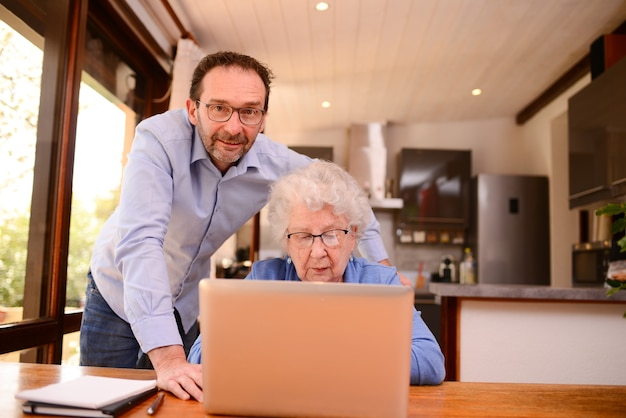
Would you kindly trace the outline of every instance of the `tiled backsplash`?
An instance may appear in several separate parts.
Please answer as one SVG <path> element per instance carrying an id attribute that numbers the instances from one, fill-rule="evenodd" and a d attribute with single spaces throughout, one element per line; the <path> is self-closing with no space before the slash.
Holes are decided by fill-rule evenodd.
<path id="1" fill-rule="evenodd" d="M 403 244 L 397 241 L 397 225 L 395 217 L 396 212 L 393 210 L 375 210 L 376 217 L 380 224 L 381 235 L 393 265 L 401 272 L 413 272 L 417 273 L 419 267 L 419 263 L 423 261 L 423 272 L 429 276 L 431 272 L 438 272 L 442 257 L 450 255 L 456 260 L 457 267 L 463 253 L 463 249 L 462 245 L 430 244 Z"/>
<path id="2" fill-rule="evenodd" d="M 450 255 L 455 259 L 458 268 L 458 263 L 462 256 L 462 246 L 444 245 L 396 245 L 395 249 L 396 265 L 399 271 L 418 271 L 419 263 L 423 261 L 423 271 L 426 273 L 438 272 L 442 257 Z"/>

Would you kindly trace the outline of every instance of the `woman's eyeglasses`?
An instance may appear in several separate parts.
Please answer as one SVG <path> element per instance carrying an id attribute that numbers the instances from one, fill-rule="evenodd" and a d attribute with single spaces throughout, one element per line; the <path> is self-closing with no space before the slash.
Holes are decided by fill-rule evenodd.
<path id="1" fill-rule="evenodd" d="M 288 233 L 286 236 L 295 246 L 301 249 L 306 249 L 312 247 L 315 238 L 319 238 L 326 247 L 333 248 L 339 246 L 343 238 L 349 231 L 349 229 L 334 229 L 332 230 L 326 231 L 319 234 L 314 234 L 303 232 Z"/>

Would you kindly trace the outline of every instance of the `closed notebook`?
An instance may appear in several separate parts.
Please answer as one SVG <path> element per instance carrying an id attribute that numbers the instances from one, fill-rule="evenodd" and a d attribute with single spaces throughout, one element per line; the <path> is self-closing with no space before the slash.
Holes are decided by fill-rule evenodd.
<path id="1" fill-rule="evenodd" d="M 23 412 L 32 414 L 61 415 L 83 417 L 116 416 L 138 404 L 157 392 L 156 380 L 140 380 L 93 376 L 82 376 L 73 380 L 49 385 L 36 389 L 25 390 L 16 394 L 15 398 L 26 401 L 23 405 Z"/>
<path id="2" fill-rule="evenodd" d="M 202 347 L 203 392 L 205 411 L 212 414 L 285 417 L 312 416 L 337 417 L 406 417 L 410 382 L 410 350 L 414 291 L 406 286 L 220 279 L 205 279 L 200 282 L 200 319 Z"/>

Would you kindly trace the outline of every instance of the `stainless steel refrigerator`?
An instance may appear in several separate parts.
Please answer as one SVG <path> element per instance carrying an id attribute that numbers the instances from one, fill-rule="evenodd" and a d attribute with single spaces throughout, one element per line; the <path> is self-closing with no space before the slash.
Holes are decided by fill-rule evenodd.
<path id="1" fill-rule="evenodd" d="M 468 241 L 476 259 L 478 283 L 487 284 L 509 284 L 550 285 L 550 247 L 548 178 L 544 176 L 520 176 L 479 174 L 471 179 L 471 219 L 468 237 Z"/>

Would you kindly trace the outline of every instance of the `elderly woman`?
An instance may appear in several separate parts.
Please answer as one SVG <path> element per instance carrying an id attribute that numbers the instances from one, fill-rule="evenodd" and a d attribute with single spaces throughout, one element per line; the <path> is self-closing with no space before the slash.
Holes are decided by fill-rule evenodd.
<path id="1" fill-rule="evenodd" d="M 318 161 L 281 178 L 272 185 L 269 199 L 268 216 L 272 231 L 283 245 L 287 257 L 255 262 L 247 279 L 336 282 L 401 285 L 400 279 L 395 268 L 381 265 L 353 256 L 353 252 L 371 214 L 367 198 L 356 181 L 345 171 L 334 163 Z M 445 377 L 444 358 L 439 346 L 433 335 L 421 318 L 420 313 L 414 309 L 411 351 L 411 385 L 429 385 L 440 384 Z M 199 363 L 201 352 L 199 337 L 189 353 L 189 361 Z"/>

